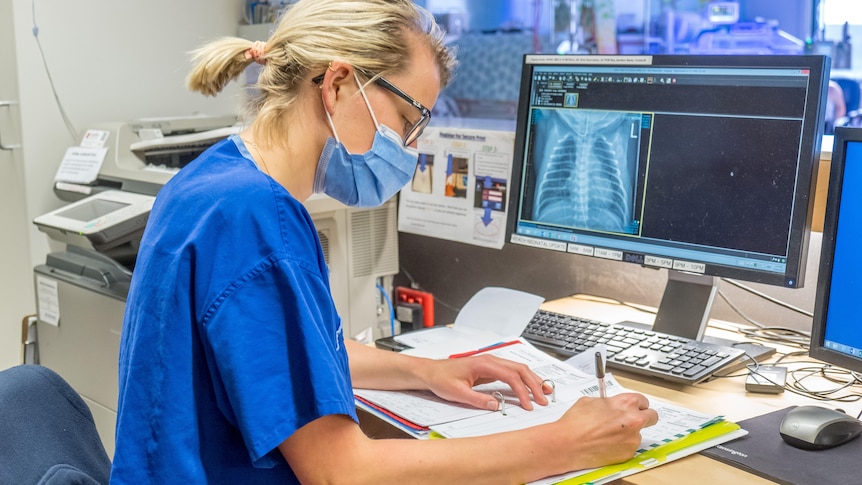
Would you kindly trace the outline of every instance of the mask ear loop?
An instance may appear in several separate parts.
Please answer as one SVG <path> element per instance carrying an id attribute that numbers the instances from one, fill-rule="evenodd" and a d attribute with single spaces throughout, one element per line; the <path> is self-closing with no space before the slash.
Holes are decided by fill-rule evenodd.
<path id="1" fill-rule="evenodd" d="M 324 102 L 324 111 L 328 120 L 331 129 L 335 138 L 336 142 L 340 144 L 340 141 L 335 128 L 334 125 L 333 121 L 330 114 L 327 109 L 325 104 L 325 100 L 322 94 L 322 99 Z"/>
<path id="2" fill-rule="evenodd" d="M 358 87 L 362 97 L 368 109 L 377 130 L 379 130 L 379 124 L 373 111 L 368 100 L 363 88 L 359 80 L 358 76 L 354 70 L 353 74 Z M 327 117 L 329 124 L 334 136 L 337 143 L 340 143 L 340 140 L 338 136 L 333 122 L 330 114 L 326 108 L 324 99 L 324 111 Z"/>
<path id="3" fill-rule="evenodd" d="M 362 86 L 356 73 L 355 68 L 353 73 L 359 89 L 360 93 L 363 98 L 371 116 L 377 130 L 380 128 L 375 115 L 372 109 Z"/>

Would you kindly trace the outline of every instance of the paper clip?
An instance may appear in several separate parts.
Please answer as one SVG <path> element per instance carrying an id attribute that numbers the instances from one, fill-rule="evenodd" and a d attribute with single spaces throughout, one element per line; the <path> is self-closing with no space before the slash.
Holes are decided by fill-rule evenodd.
<path id="1" fill-rule="evenodd" d="M 505 399 L 502 393 L 498 391 L 493 391 L 492 396 L 498 403 L 498 412 L 499 410 L 503 416 L 507 415 L 505 409 Z"/>
<path id="2" fill-rule="evenodd" d="M 556 399 L 555 382 L 551 379 L 546 379 L 542 381 L 542 387 L 544 388 L 545 384 L 550 385 L 548 386 L 552 388 L 551 396 L 551 402 L 556 403 Z"/>

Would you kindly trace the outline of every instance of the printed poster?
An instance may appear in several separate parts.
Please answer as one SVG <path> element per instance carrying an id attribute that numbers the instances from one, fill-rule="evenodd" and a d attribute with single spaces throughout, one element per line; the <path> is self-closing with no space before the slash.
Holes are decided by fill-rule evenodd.
<path id="1" fill-rule="evenodd" d="M 399 194 L 398 231 L 461 242 L 481 246 L 500 249 L 504 244 L 514 145 L 514 129 L 499 130 L 429 126 L 418 142 L 419 159 L 412 179 Z"/>

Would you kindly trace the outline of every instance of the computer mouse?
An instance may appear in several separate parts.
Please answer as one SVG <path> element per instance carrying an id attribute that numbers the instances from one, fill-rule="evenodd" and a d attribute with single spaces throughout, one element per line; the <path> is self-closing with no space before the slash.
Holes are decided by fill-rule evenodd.
<path id="1" fill-rule="evenodd" d="M 807 405 L 794 408 L 787 413 L 781 422 L 779 432 L 784 441 L 795 447 L 808 450 L 818 450 L 830 448 L 849 442 L 859 436 L 862 431 L 862 422 L 840 411 L 818 406 Z"/>

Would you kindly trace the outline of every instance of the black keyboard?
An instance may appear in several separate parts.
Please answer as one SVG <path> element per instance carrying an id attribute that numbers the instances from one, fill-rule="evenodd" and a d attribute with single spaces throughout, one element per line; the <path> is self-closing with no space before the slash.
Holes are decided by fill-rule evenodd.
<path id="1" fill-rule="evenodd" d="M 538 347 L 568 358 L 598 344 L 605 344 L 607 348 L 607 367 L 614 368 L 685 384 L 694 384 L 707 378 L 720 369 L 741 357 L 745 351 L 733 347 L 694 340 L 619 324 L 611 324 L 547 311 L 539 309 L 521 336 Z"/>

